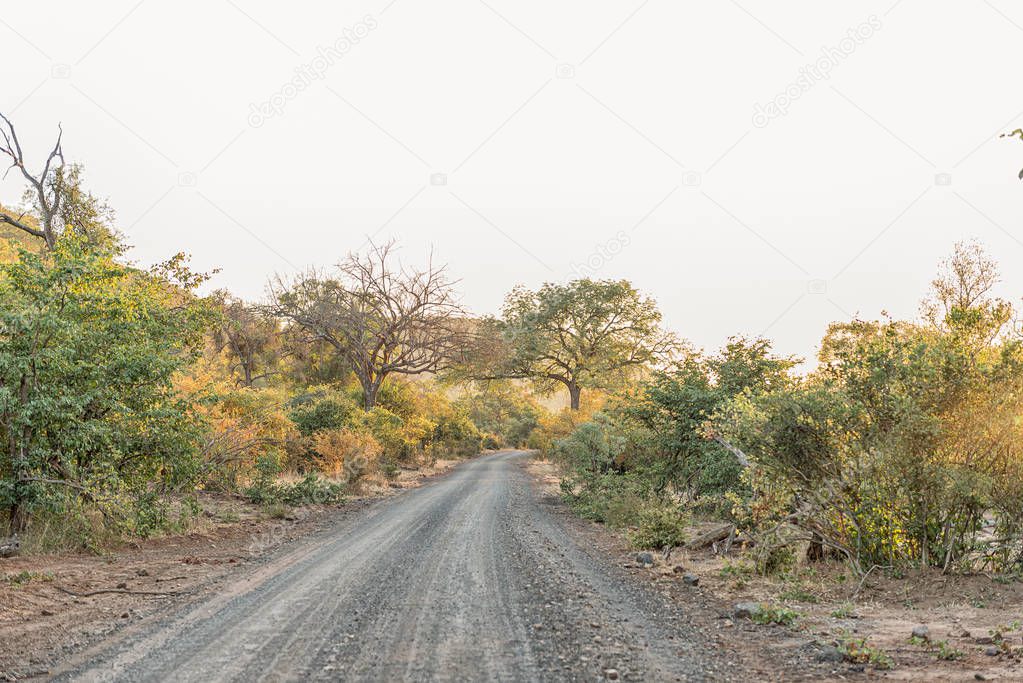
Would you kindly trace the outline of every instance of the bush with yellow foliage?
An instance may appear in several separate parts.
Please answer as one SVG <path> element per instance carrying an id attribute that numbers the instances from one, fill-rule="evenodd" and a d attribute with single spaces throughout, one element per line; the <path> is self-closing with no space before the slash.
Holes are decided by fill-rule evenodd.
<path id="1" fill-rule="evenodd" d="M 381 444 L 370 433 L 354 431 L 350 429 L 329 429 L 315 433 L 313 438 L 314 463 L 321 472 L 330 477 L 343 478 L 352 488 L 357 488 L 364 477 L 374 472 L 383 451 Z"/>

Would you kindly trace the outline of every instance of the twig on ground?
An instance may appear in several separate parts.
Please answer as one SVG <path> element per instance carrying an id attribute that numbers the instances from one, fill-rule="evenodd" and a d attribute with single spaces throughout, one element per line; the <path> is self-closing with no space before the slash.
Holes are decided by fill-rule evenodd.
<path id="1" fill-rule="evenodd" d="M 82 593 L 80 593 L 57 586 L 58 590 L 74 597 L 83 598 L 104 594 L 121 594 L 151 596 L 173 596 L 182 595 L 182 592 L 137 591 L 126 589 L 103 589 Z"/>
<path id="2" fill-rule="evenodd" d="M 891 566 L 883 566 L 874 564 L 862 577 L 857 588 L 850 597 L 850 599 L 855 599 L 863 589 L 866 582 L 871 573 L 876 569 L 891 569 Z"/>

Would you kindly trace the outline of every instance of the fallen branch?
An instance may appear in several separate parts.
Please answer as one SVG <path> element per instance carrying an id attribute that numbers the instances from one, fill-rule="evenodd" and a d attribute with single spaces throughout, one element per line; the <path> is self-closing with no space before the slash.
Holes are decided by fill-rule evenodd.
<path id="1" fill-rule="evenodd" d="M 734 531 L 734 525 L 730 524 L 726 524 L 722 526 L 705 533 L 685 543 L 685 547 L 689 549 L 701 549 L 728 538 Z"/>
<path id="2" fill-rule="evenodd" d="M 176 577 L 163 578 L 159 578 L 159 577 L 155 579 L 157 583 L 164 582 L 174 581 L 179 580 L 183 580 L 189 578 L 188 576 L 174 576 Z"/>
<path id="3" fill-rule="evenodd" d="M 850 597 L 850 600 L 855 599 L 863 589 L 866 582 L 871 573 L 876 569 L 891 569 L 891 566 L 883 566 L 875 564 L 865 573 L 861 579 L 857 588 Z"/>
<path id="4" fill-rule="evenodd" d="M 83 593 L 79 593 L 57 586 L 57 590 L 77 598 L 85 598 L 103 594 L 120 594 L 150 596 L 173 596 L 182 595 L 182 592 L 165 592 L 143 591 L 135 591 L 127 589 L 102 589 Z"/>
<path id="5" fill-rule="evenodd" d="M 748 469 L 750 466 L 750 461 L 747 455 L 740 449 L 718 435 L 713 435 L 711 438 L 720 445 L 733 454 L 739 463 L 744 469 Z"/>

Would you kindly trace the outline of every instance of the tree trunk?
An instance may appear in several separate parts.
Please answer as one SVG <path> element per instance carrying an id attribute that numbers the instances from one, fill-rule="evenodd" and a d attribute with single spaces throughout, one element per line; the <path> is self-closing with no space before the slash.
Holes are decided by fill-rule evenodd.
<path id="1" fill-rule="evenodd" d="M 360 370 L 355 373 L 363 392 L 363 410 L 367 412 L 373 409 L 376 404 L 380 387 L 382 383 L 383 378 L 375 375 L 371 373 Z"/>
<path id="2" fill-rule="evenodd" d="M 376 378 L 362 383 L 364 396 L 364 411 L 368 412 L 375 407 L 382 382 L 382 378 Z"/>
<path id="3" fill-rule="evenodd" d="M 32 434 L 31 425 L 24 425 L 21 430 L 21 443 L 18 439 L 18 432 L 12 417 L 8 417 L 6 428 L 8 435 L 8 455 L 10 462 L 13 485 L 11 495 L 11 501 L 8 509 L 9 515 L 8 522 L 11 536 L 23 534 L 27 525 L 27 514 L 23 504 L 25 495 L 23 479 L 27 476 L 27 455 L 26 451 Z M 28 404 L 29 394 L 29 384 L 28 377 L 23 375 L 20 382 L 19 393 L 19 398 L 22 409 Z"/>
<path id="4" fill-rule="evenodd" d="M 826 551 L 824 546 L 822 537 L 816 532 L 811 532 L 811 539 L 806 554 L 806 558 L 808 562 L 822 562 L 826 557 Z"/>
<path id="5" fill-rule="evenodd" d="M 9 536 L 13 537 L 24 535 L 27 525 L 27 518 L 24 507 L 17 502 L 13 502 L 9 507 Z M 14 494 L 20 497 L 19 493 Z M 16 488 L 19 486 L 16 483 Z"/>
<path id="6" fill-rule="evenodd" d="M 580 410 L 580 401 L 581 387 L 577 384 L 573 382 L 568 384 L 568 388 L 570 393 L 570 404 L 571 410 L 576 411 Z"/>

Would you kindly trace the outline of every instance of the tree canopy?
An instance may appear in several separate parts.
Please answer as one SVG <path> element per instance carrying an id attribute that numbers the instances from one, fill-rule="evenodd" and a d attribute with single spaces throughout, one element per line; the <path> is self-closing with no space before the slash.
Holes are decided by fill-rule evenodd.
<path id="1" fill-rule="evenodd" d="M 193 406 L 171 388 L 174 374 L 190 365 L 202 347 L 203 336 L 213 319 L 212 308 L 189 292 L 200 282 L 177 258 L 148 272 L 129 268 L 92 248 L 83 237 L 65 236 L 46 255 L 22 251 L 19 261 L 0 265 L 0 441 L 6 445 L 0 459 L 0 502 L 7 510 L 12 532 L 23 531 L 29 512 L 82 497 L 112 515 L 123 492 L 133 490 L 141 501 L 155 481 L 169 485 L 189 481 L 188 472 L 197 466 L 200 433 Z"/>
<path id="2" fill-rule="evenodd" d="M 278 280 L 272 288 L 269 311 L 290 323 L 298 335 L 328 344 L 356 377 L 363 389 L 364 408 L 373 409 L 383 382 L 391 375 L 418 375 L 437 372 L 445 368 L 461 353 L 466 335 L 465 316 L 443 268 L 429 265 L 423 271 L 408 268 L 396 262 L 394 243 L 374 247 L 366 255 L 352 254 L 331 274 L 307 273 L 288 283 Z"/>
<path id="3" fill-rule="evenodd" d="M 481 330 L 483 351 L 477 358 L 476 376 L 527 379 L 539 392 L 548 394 L 561 385 L 569 391 L 571 409 L 579 410 L 581 391 L 585 388 L 618 388 L 631 376 L 666 359 L 677 346 L 675 335 L 661 330 L 661 315 L 653 299 L 643 296 L 627 281 L 579 279 L 563 285 L 548 283 L 536 291 L 516 287 L 507 297 L 500 320 L 486 321 Z"/>

